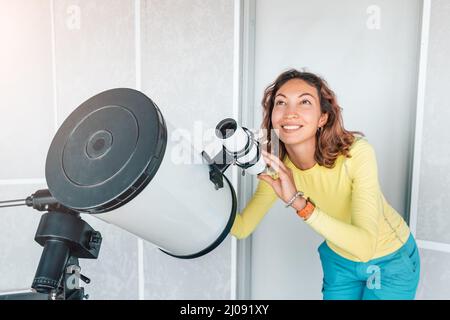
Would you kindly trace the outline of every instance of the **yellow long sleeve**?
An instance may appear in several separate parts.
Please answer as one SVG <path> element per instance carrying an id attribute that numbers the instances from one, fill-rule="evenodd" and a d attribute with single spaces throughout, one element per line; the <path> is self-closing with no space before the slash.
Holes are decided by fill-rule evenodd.
<path id="1" fill-rule="evenodd" d="M 352 152 L 352 157 L 348 163 L 348 170 L 352 185 L 351 209 L 350 211 L 351 223 L 345 223 L 329 215 L 317 208 L 306 222 L 311 227 L 335 245 L 351 254 L 364 262 L 370 260 L 374 255 L 376 249 L 379 223 L 383 208 L 380 188 L 378 180 L 378 173 L 375 153 L 371 145 L 365 142 L 360 142 L 358 148 Z"/>
<path id="2" fill-rule="evenodd" d="M 378 174 L 376 158 L 373 147 L 364 139 L 360 139 L 353 144 L 350 151 L 351 158 L 339 156 L 334 167 L 330 169 L 316 164 L 313 168 L 306 170 L 300 170 L 287 158 L 285 164 L 292 169 L 297 189 L 302 191 L 316 204 L 316 208 L 311 216 L 306 222 L 309 226 L 324 237 L 331 249 L 345 258 L 355 261 L 366 261 L 389 254 L 400 248 L 409 235 L 409 228 L 401 216 L 388 204 L 383 195 L 378 180 Z M 260 181 L 253 197 L 241 214 L 236 217 L 231 233 L 240 239 L 244 238 L 250 235 L 278 197 L 267 183 Z"/>
<path id="3" fill-rule="evenodd" d="M 266 181 L 259 180 L 255 193 L 242 212 L 236 215 L 236 218 L 231 230 L 230 233 L 239 239 L 245 238 L 250 235 L 277 199 L 277 196 L 270 185 Z"/>

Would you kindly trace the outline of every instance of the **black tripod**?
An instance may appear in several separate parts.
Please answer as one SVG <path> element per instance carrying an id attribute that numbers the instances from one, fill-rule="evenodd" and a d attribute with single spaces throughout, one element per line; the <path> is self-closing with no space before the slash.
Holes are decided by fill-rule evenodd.
<path id="1" fill-rule="evenodd" d="M 48 300 L 80 300 L 89 298 L 84 292 L 84 288 L 79 285 L 80 280 L 88 284 L 91 280 L 80 273 L 79 258 L 92 259 L 97 259 L 101 245 L 102 239 L 100 232 L 96 231 L 80 217 L 80 213 L 61 205 L 53 198 L 48 190 L 39 190 L 25 200 L 0 201 L 0 208 L 27 205 L 39 211 L 47 211 L 41 218 L 34 240 L 44 247 L 32 285 L 33 291 L 25 294 L 8 294 L 0 297 L 4 300 L 29 299 L 38 299 L 37 295 L 47 295 Z"/>

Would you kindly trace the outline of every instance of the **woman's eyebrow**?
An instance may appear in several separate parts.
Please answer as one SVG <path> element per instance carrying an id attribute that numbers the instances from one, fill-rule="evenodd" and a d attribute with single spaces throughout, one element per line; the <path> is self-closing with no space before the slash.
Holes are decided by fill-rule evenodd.
<path id="1" fill-rule="evenodd" d="M 303 96 L 308 95 L 312 97 L 312 98 L 316 100 L 316 99 L 312 94 L 308 93 L 304 93 L 298 96 L 298 98 L 301 98 Z"/>
<path id="2" fill-rule="evenodd" d="M 301 98 L 303 96 L 308 95 L 312 97 L 312 98 L 316 100 L 316 99 L 312 94 L 308 93 L 303 93 L 299 95 L 298 98 Z M 284 94 L 280 93 L 278 93 L 275 97 L 275 98 L 279 96 L 281 96 L 285 98 L 287 98 Z"/>

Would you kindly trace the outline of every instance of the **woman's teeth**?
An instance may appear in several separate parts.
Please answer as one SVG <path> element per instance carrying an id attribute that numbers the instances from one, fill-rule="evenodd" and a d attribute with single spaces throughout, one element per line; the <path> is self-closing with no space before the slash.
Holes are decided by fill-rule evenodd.
<path id="1" fill-rule="evenodd" d="M 301 128 L 303 126 L 291 125 L 285 125 L 287 126 L 282 126 L 282 128 L 286 131 L 295 131 Z"/>

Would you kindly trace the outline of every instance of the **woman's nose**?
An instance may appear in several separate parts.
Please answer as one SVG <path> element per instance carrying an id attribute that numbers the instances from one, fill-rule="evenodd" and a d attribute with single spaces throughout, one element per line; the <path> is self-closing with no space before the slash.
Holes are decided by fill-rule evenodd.
<path id="1" fill-rule="evenodd" d="M 295 104 L 289 103 L 288 104 L 284 110 L 284 118 L 286 119 L 297 118 L 299 117 L 298 112 L 299 111 L 296 106 Z"/>
<path id="2" fill-rule="evenodd" d="M 287 119 L 293 119 L 298 118 L 298 115 L 296 114 L 291 113 L 289 114 L 288 114 L 284 117 Z"/>

